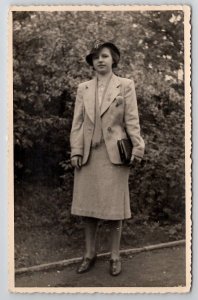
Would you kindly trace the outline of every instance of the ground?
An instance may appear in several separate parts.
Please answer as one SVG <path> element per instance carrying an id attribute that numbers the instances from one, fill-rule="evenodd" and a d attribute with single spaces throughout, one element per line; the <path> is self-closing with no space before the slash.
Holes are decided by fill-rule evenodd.
<path id="1" fill-rule="evenodd" d="M 84 249 L 84 238 L 83 229 L 76 230 L 69 235 L 57 228 L 53 227 L 35 227 L 15 226 L 15 264 L 16 268 L 27 267 L 35 265 L 57 261 L 75 257 L 79 257 L 82 256 Z M 173 226 L 171 225 L 161 226 L 157 223 L 144 224 L 134 224 L 126 230 L 123 233 L 121 241 L 121 249 L 124 249 L 140 247 L 177 240 L 185 239 L 184 230 L 180 224 Z M 97 251 L 100 253 L 109 251 L 109 229 L 106 223 L 99 228 L 97 242 Z"/>
<path id="2" fill-rule="evenodd" d="M 108 258 L 102 258 L 98 259 L 94 268 L 87 273 L 83 274 L 77 274 L 76 271 L 77 265 L 75 264 L 63 268 L 55 269 L 51 269 L 48 271 L 42 271 L 31 273 L 27 273 L 16 276 L 15 283 L 15 287 L 94 287 L 173 287 L 184 286 L 186 285 L 185 248 L 184 246 L 177 246 L 179 247 L 164 248 L 157 250 L 143 252 L 133 255 L 126 255 L 122 257 L 122 273 L 116 277 L 112 277 L 109 273 L 109 262 Z"/>
<path id="3" fill-rule="evenodd" d="M 70 217 L 64 215 L 63 222 L 61 218 L 61 212 L 67 212 L 61 205 L 60 210 L 58 205 L 64 202 L 62 191 L 60 191 L 60 195 L 53 194 L 53 188 L 36 187 L 36 185 L 26 189 L 22 188 L 15 191 L 15 265 L 16 269 L 78 257 L 82 257 L 84 250 L 84 233 L 82 224 L 75 220 L 70 224 L 65 222 Z M 97 263 L 94 269 L 90 272 L 82 276 L 77 275 L 75 271 L 77 265 L 71 265 L 67 267 L 41 272 L 29 273 L 16 276 L 16 286 L 47 286 L 65 287 L 80 286 L 137 286 L 172 286 L 185 285 L 185 247 L 180 247 L 144 252 L 130 256 L 130 255 L 122 257 L 123 263 L 123 271 L 119 277 L 113 278 L 108 273 L 109 264 L 108 259 L 98 259 Z M 121 249 L 135 248 L 178 240 L 185 239 L 185 224 L 181 222 L 180 223 L 166 222 L 161 223 L 147 220 L 144 215 L 140 215 L 125 222 L 121 242 Z M 109 240 L 110 232 L 107 222 L 101 222 L 98 229 L 97 242 L 97 253 L 109 252 Z"/>
<path id="4" fill-rule="evenodd" d="M 84 251 L 84 233 L 82 224 L 77 219 L 73 219 L 73 223 L 66 223 L 70 216 L 64 215 L 62 220 L 61 213 L 67 211 L 62 205 L 69 196 L 65 195 L 65 199 L 61 189 L 59 194 L 54 192 L 54 188 L 33 185 L 26 188 L 23 187 L 15 189 L 15 265 L 16 269 L 33 266 L 46 263 L 54 262 L 82 256 Z M 76 265 L 72 265 L 63 269 L 53 270 L 46 272 L 37 272 L 30 274 L 16 276 L 16 286 L 55 286 L 59 287 L 76 286 L 114 286 L 118 285 L 123 286 L 170 286 L 185 285 L 185 251 L 184 247 L 173 248 L 141 253 L 134 256 L 127 256 L 123 257 L 123 273 L 117 278 L 113 278 L 109 275 L 108 270 L 109 264 L 108 259 L 98 259 L 95 269 L 86 275 L 80 276 L 75 273 Z M 147 220 L 144 215 L 138 215 L 138 217 L 134 216 L 129 220 L 124 223 L 121 244 L 121 249 L 126 249 L 135 248 L 178 240 L 185 239 L 185 223 L 161 222 Z M 109 252 L 109 242 L 110 232 L 107 222 L 101 222 L 98 229 L 97 242 L 97 253 Z"/>

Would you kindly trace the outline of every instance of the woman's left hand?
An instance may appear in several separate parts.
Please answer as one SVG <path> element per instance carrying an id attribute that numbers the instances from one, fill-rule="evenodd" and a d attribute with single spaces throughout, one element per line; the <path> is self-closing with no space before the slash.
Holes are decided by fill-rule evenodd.
<path id="1" fill-rule="evenodd" d="M 136 162 L 141 163 L 142 159 L 140 157 L 133 155 L 132 155 L 129 165 L 130 166 L 134 165 Z"/>

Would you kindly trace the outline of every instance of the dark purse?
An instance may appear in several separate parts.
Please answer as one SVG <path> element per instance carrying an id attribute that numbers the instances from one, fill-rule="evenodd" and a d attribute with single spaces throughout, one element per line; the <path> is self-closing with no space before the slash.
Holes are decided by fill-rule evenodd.
<path id="1" fill-rule="evenodd" d="M 120 156 L 121 161 L 125 164 L 129 164 L 130 160 L 131 160 L 133 145 L 130 138 L 126 138 L 124 139 L 118 140 L 117 143 Z"/>

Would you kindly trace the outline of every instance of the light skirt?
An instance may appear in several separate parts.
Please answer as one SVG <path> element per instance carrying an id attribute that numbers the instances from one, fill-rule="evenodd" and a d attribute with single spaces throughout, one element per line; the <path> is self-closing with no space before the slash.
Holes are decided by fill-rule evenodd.
<path id="1" fill-rule="evenodd" d="M 75 169 L 74 182 L 73 198 L 71 212 L 74 215 L 92 217 L 109 220 L 120 220 L 127 219 L 131 217 L 130 203 L 128 182 L 129 176 L 129 168 L 128 166 L 112 164 L 109 159 L 105 144 L 103 142 L 99 147 L 91 149 L 91 152 L 87 164 L 82 166 L 80 170 Z"/>

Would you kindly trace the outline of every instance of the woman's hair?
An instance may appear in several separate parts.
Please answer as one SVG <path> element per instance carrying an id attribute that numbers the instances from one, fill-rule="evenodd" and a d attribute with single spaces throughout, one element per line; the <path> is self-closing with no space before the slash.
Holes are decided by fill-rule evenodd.
<path id="1" fill-rule="evenodd" d="M 99 50 L 98 48 L 97 55 L 102 49 L 103 48 L 108 48 L 111 54 L 113 61 L 112 68 L 116 68 L 118 64 L 120 58 L 118 54 L 109 46 L 104 45 L 106 46 L 100 48 Z M 93 65 L 93 59 L 94 55 L 92 55 L 92 67 Z M 94 67 L 93 68 L 95 71 Z M 95 54 L 96 56 L 96 53 Z"/>
<path id="2" fill-rule="evenodd" d="M 119 57 L 117 53 L 111 48 L 109 46 L 110 53 L 111 51 L 111 55 L 113 59 L 113 61 L 112 68 L 116 68 L 119 61 Z"/>

